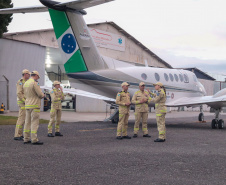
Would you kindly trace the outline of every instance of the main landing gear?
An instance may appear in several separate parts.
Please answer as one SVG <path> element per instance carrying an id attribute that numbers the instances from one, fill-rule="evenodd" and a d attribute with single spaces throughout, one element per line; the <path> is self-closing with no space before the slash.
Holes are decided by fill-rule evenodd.
<path id="1" fill-rule="evenodd" d="M 219 120 L 219 115 L 221 111 L 221 109 L 215 109 L 215 119 L 212 120 L 211 125 L 212 129 L 217 129 L 215 128 L 222 129 L 224 128 L 224 120 L 220 119 Z M 204 122 L 204 119 L 203 106 L 200 106 L 200 113 L 198 117 L 198 119 L 200 122 Z"/>
<path id="2" fill-rule="evenodd" d="M 219 114 L 221 110 L 222 109 L 219 109 L 215 110 L 215 119 L 213 119 L 211 124 L 212 128 L 212 129 L 216 129 L 218 126 L 219 129 L 223 129 L 224 127 L 224 120 L 220 119 L 219 118 Z"/>

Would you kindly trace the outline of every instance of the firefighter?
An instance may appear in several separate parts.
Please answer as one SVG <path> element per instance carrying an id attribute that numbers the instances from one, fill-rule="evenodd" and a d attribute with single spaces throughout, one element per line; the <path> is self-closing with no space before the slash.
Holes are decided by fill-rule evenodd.
<path id="1" fill-rule="evenodd" d="M 54 122 L 55 124 L 55 136 L 63 136 L 60 132 L 60 126 L 62 110 L 62 106 L 61 101 L 64 100 L 64 95 L 62 87 L 60 86 L 60 82 L 56 81 L 55 80 L 53 84 L 54 88 L 50 93 L 52 103 L 51 104 L 50 117 L 50 121 L 48 127 L 48 137 L 54 137 L 54 135 L 52 133 L 52 128 Z"/>
<path id="2" fill-rule="evenodd" d="M 144 82 L 140 82 L 139 86 L 140 90 L 135 92 L 135 93 L 132 99 L 132 103 L 135 104 L 135 116 L 134 133 L 134 138 L 138 137 L 138 133 L 139 129 L 140 121 L 142 118 L 142 123 L 143 137 L 151 137 L 148 133 L 147 124 L 148 114 L 149 110 L 148 103 L 150 103 L 151 98 L 150 97 L 149 92 L 144 90 L 145 86 L 145 84 Z"/>
<path id="3" fill-rule="evenodd" d="M 166 132 L 165 121 L 165 117 L 167 110 L 166 105 L 165 107 L 166 97 L 166 91 L 162 83 L 160 82 L 156 82 L 158 83 L 154 84 L 155 88 L 158 92 L 157 94 L 152 93 L 149 89 L 147 89 L 149 92 L 154 98 L 150 101 L 155 103 L 156 118 L 159 135 L 159 137 L 153 142 L 165 142 L 166 138 Z"/>
<path id="4" fill-rule="evenodd" d="M 116 100 L 116 104 L 120 105 L 119 106 L 119 120 L 117 128 L 117 135 L 116 139 L 120 139 L 118 140 L 125 139 L 131 139 L 131 137 L 127 135 L 128 124 L 129 112 L 131 103 L 130 100 L 130 95 L 128 91 L 129 84 L 126 82 L 124 82 L 121 84 L 122 90 L 121 92 L 117 93 Z"/>
<path id="5" fill-rule="evenodd" d="M 29 70 L 25 69 L 22 72 L 22 78 L 19 80 L 18 81 L 16 85 L 17 89 L 17 103 L 19 107 L 19 111 L 18 118 L 15 129 L 14 140 L 23 141 L 23 128 L 25 121 L 25 117 L 26 113 L 25 108 L 25 99 L 23 87 L 25 82 L 30 78 L 30 74 Z"/>
<path id="6" fill-rule="evenodd" d="M 37 133 L 39 125 L 40 110 L 41 104 L 41 99 L 44 98 L 44 95 L 39 85 L 38 80 L 40 77 L 38 71 L 35 71 L 31 72 L 31 78 L 27 81 L 25 83 L 23 89 L 24 89 L 24 93 L 26 98 L 25 103 L 26 115 L 24 129 L 24 144 L 32 143 L 34 145 L 43 145 L 43 142 L 39 141 L 37 137 Z M 31 137 L 31 142 L 30 139 L 30 135 Z"/>

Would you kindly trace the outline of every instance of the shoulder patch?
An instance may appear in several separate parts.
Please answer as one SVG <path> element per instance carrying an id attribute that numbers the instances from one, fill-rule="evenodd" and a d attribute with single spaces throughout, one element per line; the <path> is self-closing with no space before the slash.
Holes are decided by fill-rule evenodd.
<path id="1" fill-rule="evenodd" d="M 54 91 L 51 91 L 51 93 L 54 93 Z"/>
<path id="2" fill-rule="evenodd" d="M 155 94 L 158 96 L 161 94 L 159 93 Z"/>
<path id="3" fill-rule="evenodd" d="M 22 83 L 19 83 L 19 85 L 22 85 Z"/>
<path id="4" fill-rule="evenodd" d="M 118 96 L 120 96 L 120 93 L 118 93 Z"/>

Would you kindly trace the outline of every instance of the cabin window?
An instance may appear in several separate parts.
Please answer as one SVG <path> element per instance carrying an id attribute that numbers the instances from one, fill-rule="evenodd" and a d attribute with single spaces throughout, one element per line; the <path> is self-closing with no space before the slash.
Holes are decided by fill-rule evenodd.
<path id="1" fill-rule="evenodd" d="M 158 73 L 155 73 L 155 77 L 156 81 L 160 81 L 160 77 Z"/>
<path id="2" fill-rule="evenodd" d="M 183 82 L 184 80 L 183 75 L 181 74 L 179 74 L 180 81 Z"/>
<path id="3" fill-rule="evenodd" d="M 188 74 L 184 74 L 184 81 L 185 83 L 189 83 L 189 79 L 187 75 Z"/>
<path id="4" fill-rule="evenodd" d="M 167 82 L 169 79 L 169 78 L 168 74 L 164 73 L 164 77 Z"/>
<path id="5" fill-rule="evenodd" d="M 174 81 L 174 78 L 172 74 L 170 72 L 169 77 L 171 81 Z"/>
<path id="6" fill-rule="evenodd" d="M 177 74 L 174 74 L 174 77 L 177 82 L 178 82 L 179 79 Z"/>
<path id="7" fill-rule="evenodd" d="M 141 76 L 142 79 L 145 80 L 147 79 L 147 75 L 144 73 L 142 73 Z"/>
<path id="8" fill-rule="evenodd" d="M 196 75 L 193 75 L 193 78 L 195 82 L 198 82 Z"/>

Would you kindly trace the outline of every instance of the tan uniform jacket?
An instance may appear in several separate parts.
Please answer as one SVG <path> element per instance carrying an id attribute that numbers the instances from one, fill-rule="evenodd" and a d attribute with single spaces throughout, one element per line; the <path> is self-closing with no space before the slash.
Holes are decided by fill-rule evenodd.
<path id="1" fill-rule="evenodd" d="M 22 77 L 17 83 L 16 85 L 17 89 L 17 103 L 19 107 L 24 107 L 25 101 L 24 91 L 23 88 L 25 82 L 26 82 Z"/>
<path id="2" fill-rule="evenodd" d="M 122 91 L 118 93 L 117 92 L 116 100 L 116 104 L 120 105 L 119 106 L 119 114 L 125 114 L 129 113 L 130 107 L 131 106 L 127 106 L 124 104 L 128 103 L 132 103 L 130 101 L 130 96 L 129 92 L 126 92 Z"/>
<path id="3" fill-rule="evenodd" d="M 160 90 L 159 90 L 157 94 L 151 94 L 156 98 L 152 98 L 151 101 L 152 102 L 156 103 L 155 104 L 155 106 L 156 114 L 160 114 L 168 112 L 167 111 L 167 109 L 165 105 L 166 100 L 166 96 L 164 90 L 162 89 Z"/>
<path id="4" fill-rule="evenodd" d="M 149 111 L 148 107 L 148 103 L 150 103 L 151 99 L 149 93 L 146 91 L 143 92 L 139 90 L 140 91 L 136 91 L 132 99 L 132 103 L 135 104 L 135 111 L 138 112 L 147 112 Z M 147 101 L 144 103 L 140 103 L 144 98 Z"/>
<path id="5" fill-rule="evenodd" d="M 61 101 L 64 100 L 64 95 L 61 90 L 55 88 L 50 92 L 51 100 L 52 104 L 51 102 L 51 108 L 56 109 L 62 109 L 62 106 Z"/>
<path id="6" fill-rule="evenodd" d="M 32 78 L 28 80 L 27 80 L 24 85 L 23 90 L 24 88 L 25 100 L 26 98 L 25 103 L 25 109 L 37 109 L 41 107 L 41 100 L 44 96 L 44 94 L 43 94 L 39 85 L 38 82 L 37 82 Z"/>

